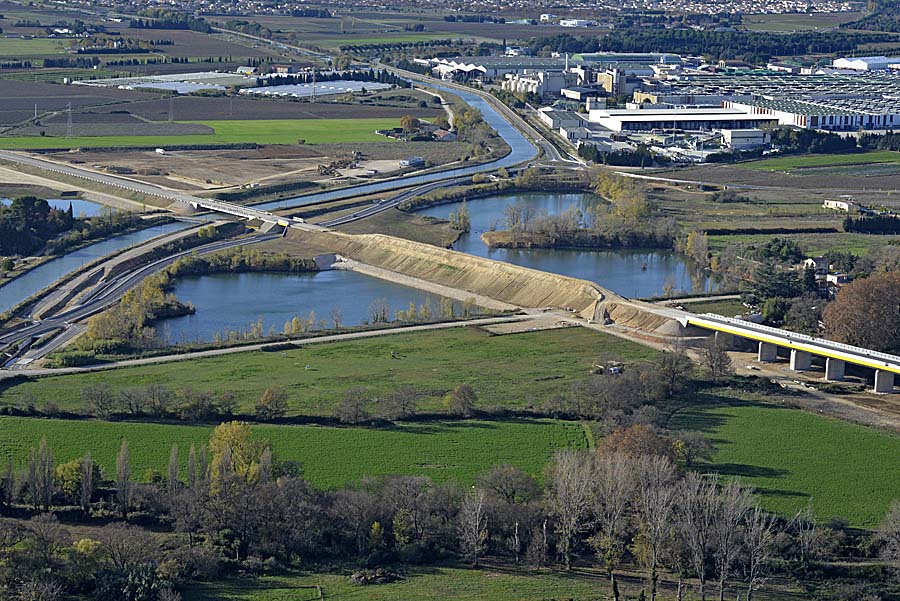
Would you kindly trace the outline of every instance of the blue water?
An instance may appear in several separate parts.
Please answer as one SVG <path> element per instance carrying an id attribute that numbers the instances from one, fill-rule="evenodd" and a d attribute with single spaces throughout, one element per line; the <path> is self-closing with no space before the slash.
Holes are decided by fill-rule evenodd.
<path id="1" fill-rule="evenodd" d="M 73 271 L 113 252 L 159 236 L 195 226 L 194 224 L 176 221 L 172 223 L 160 225 L 107 239 L 51 260 L 0 287 L 0 313 L 8 310 Z"/>
<path id="2" fill-rule="evenodd" d="M 505 210 L 508 205 L 524 204 L 534 209 L 536 213 L 559 214 L 573 207 L 585 210 L 598 200 L 592 194 L 519 193 L 466 201 L 471 221 L 471 232 L 462 235 L 454 246 L 454 250 L 539 270 L 589 280 L 629 298 L 642 298 L 663 295 L 668 284 L 674 291 L 689 292 L 715 291 L 716 283 L 684 258 L 672 252 L 660 250 L 578 250 L 544 249 L 490 249 L 481 239 L 482 233 L 493 229 L 505 229 Z M 458 210 L 461 203 L 452 203 L 424 209 L 419 214 L 446 219 L 453 212 Z"/>
<path id="3" fill-rule="evenodd" d="M 483 117 L 511 147 L 510 153 L 494 162 L 412 177 L 402 179 L 404 185 L 424 184 L 448 178 L 475 174 L 490 170 L 513 166 L 536 156 L 537 150 L 523 135 L 492 107 L 487 101 L 472 93 L 449 89 L 437 84 L 429 84 L 430 87 L 457 95 L 471 106 L 481 111 Z M 255 205 L 255 208 L 270 211 L 283 208 L 299 206 L 316 202 L 346 197 L 349 191 L 345 189 L 306 195 Z M 396 188 L 397 182 L 383 181 L 351 188 L 353 196 L 366 194 Z"/>
<path id="4" fill-rule="evenodd" d="M 181 301 L 193 303 L 198 309 L 194 315 L 165 319 L 156 324 L 158 337 L 169 344 L 213 341 L 217 333 L 226 339 L 225 332 L 248 332 L 251 324 L 262 318 L 264 333 L 282 333 L 284 324 L 295 317 L 308 318 L 311 310 L 315 313 L 318 328 L 334 328 L 332 316 L 335 307 L 340 313 L 340 325 L 353 326 L 370 322 L 373 303 L 377 301 L 387 302 L 392 320 L 398 310 L 408 310 L 411 301 L 418 306 L 429 302 L 435 315 L 439 313 L 441 297 L 408 287 L 348 271 L 336 270 L 307 274 L 258 273 L 224 274 L 185 277 L 177 281 L 172 291 Z M 462 311 L 459 303 L 455 303 L 458 314 Z"/>
<path id="5" fill-rule="evenodd" d="M 64 211 L 68 210 L 70 203 L 73 209 L 73 213 L 76 218 L 82 218 L 93 217 L 99 215 L 105 211 L 113 211 L 117 210 L 95 202 L 81 199 L 47 199 L 48 204 L 53 208 Z M 0 204 L 9 205 L 12 200 L 5 198 L 0 198 Z"/>

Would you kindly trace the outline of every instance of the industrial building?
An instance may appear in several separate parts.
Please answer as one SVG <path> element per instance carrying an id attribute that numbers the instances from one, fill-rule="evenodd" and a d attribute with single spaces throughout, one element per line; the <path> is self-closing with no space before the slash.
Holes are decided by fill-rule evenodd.
<path id="1" fill-rule="evenodd" d="M 755 129 L 776 124 L 778 119 L 764 115 L 751 115 L 741 110 L 725 108 L 692 108 L 690 109 L 641 109 L 637 110 L 619 109 L 596 109 L 589 111 L 588 121 L 613 132 L 667 130 L 701 131 Z"/>
<path id="2" fill-rule="evenodd" d="M 833 61 L 832 66 L 837 69 L 846 69 L 858 71 L 873 71 L 889 69 L 891 63 L 898 63 L 898 57 L 891 58 L 883 56 L 869 56 L 867 57 L 860 57 L 838 58 Z"/>

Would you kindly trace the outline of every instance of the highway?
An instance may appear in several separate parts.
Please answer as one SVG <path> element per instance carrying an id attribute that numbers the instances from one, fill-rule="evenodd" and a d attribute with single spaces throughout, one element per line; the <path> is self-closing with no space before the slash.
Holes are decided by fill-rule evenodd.
<path id="1" fill-rule="evenodd" d="M 241 238 L 214 242 L 203 246 L 183 251 L 120 274 L 89 293 L 75 306 L 49 318 L 26 324 L 0 335 L 0 348 L 24 339 L 39 337 L 54 331 L 66 329 L 72 324 L 85 319 L 95 314 L 116 302 L 127 292 L 138 285 L 146 277 L 160 271 L 182 257 L 194 254 L 203 255 L 234 247 L 258 243 L 279 238 L 280 233 L 262 234 Z"/>

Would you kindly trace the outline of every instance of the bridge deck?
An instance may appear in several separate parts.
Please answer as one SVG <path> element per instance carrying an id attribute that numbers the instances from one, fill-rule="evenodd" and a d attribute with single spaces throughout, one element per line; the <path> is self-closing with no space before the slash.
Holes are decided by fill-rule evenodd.
<path id="1" fill-rule="evenodd" d="M 730 318 L 714 314 L 705 314 L 701 315 L 687 315 L 680 320 L 685 325 L 690 325 L 730 334 L 744 338 L 774 344 L 778 346 L 808 352 L 814 355 L 827 357 L 879 370 L 900 374 L 900 356 L 880 352 L 762 325 L 734 318 Z"/>

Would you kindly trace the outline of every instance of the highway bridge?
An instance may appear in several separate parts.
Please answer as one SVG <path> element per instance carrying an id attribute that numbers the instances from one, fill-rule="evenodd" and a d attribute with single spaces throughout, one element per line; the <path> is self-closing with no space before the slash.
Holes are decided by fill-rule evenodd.
<path id="1" fill-rule="evenodd" d="M 198 197 L 123 177 L 99 172 L 81 167 L 76 167 L 20 153 L 0 150 L 0 159 L 37 168 L 46 171 L 115 187 L 121 189 L 188 205 L 194 209 L 202 209 L 285 227 L 296 227 L 302 229 L 322 229 L 305 223 L 300 219 L 283 217 L 267 211 L 218 200 Z"/>
<path id="2" fill-rule="evenodd" d="M 900 374 L 900 356 L 880 352 L 762 325 L 739 319 L 710 314 L 697 315 L 679 311 L 676 318 L 683 327 L 692 326 L 713 331 L 720 335 L 753 341 L 757 344 L 758 361 L 771 362 L 777 361 L 779 348 L 790 349 L 790 369 L 797 371 L 810 370 L 813 356 L 825 357 L 825 380 L 838 382 L 844 378 L 846 363 L 875 369 L 874 393 L 889 393 L 894 390 L 895 374 Z"/>

